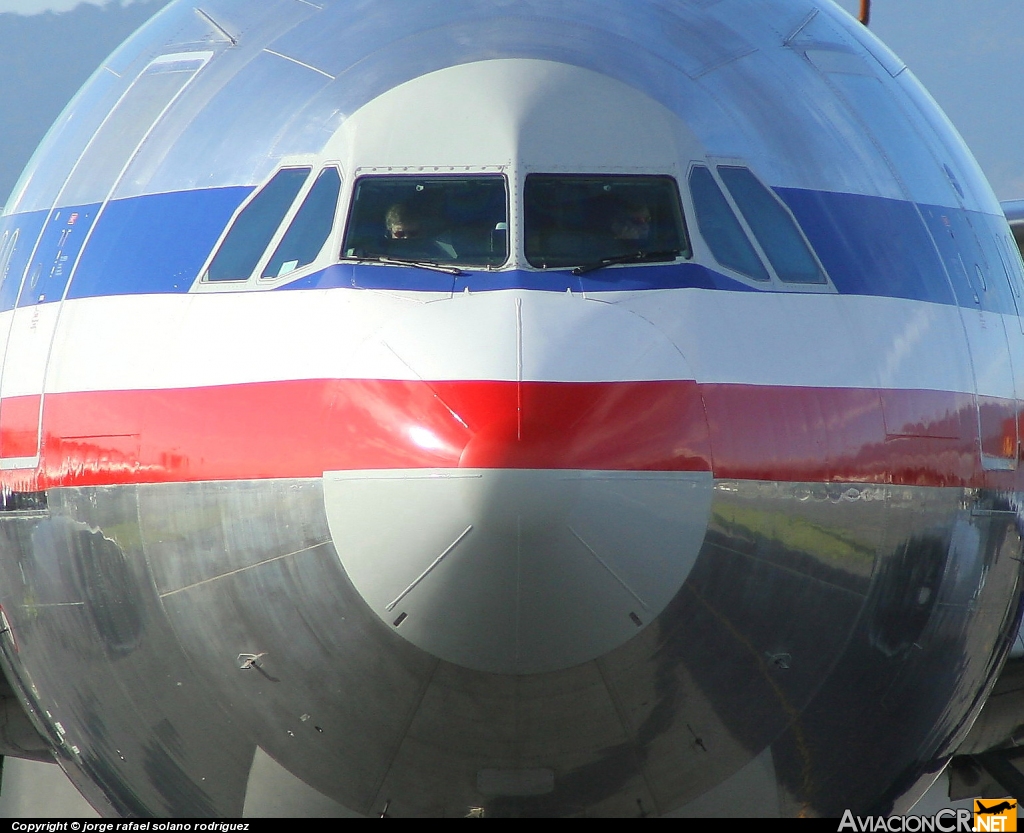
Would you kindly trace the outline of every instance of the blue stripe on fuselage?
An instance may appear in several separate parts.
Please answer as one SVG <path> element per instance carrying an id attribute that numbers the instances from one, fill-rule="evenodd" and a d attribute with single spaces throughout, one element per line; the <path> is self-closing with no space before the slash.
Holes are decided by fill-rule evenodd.
<path id="1" fill-rule="evenodd" d="M 1010 282 L 1023 280 L 1017 262 L 1006 263 L 997 238 L 1009 235 L 1003 217 L 871 196 L 793 189 L 777 189 L 796 217 L 840 293 L 905 298 L 1016 314 Z M 111 201 L 97 219 L 68 291 L 68 298 L 187 292 L 229 220 L 252 188 L 241 186 L 149 195 Z M 574 277 L 568 270 L 534 271 L 469 271 L 460 276 L 409 267 L 340 263 L 278 288 L 287 291 L 341 287 L 439 292 L 482 291 L 518 288 L 545 291 L 619 291 L 692 287 L 740 291 L 759 291 L 697 263 L 647 265 L 605 269 Z M 0 289 L 0 310 L 12 309 L 30 254 L 46 218 L 46 211 L 0 219 L 0 233 L 20 228 L 19 241 Z M 55 257 L 40 248 L 32 262 Z M 68 211 L 94 209 L 86 206 L 64 209 Z"/>
<path id="2" fill-rule="evenodd" d="M 175 293 L 188 291 L 235 210 L 252 190 L 248 186 L 167 193 L 110 201 L 99 219 L 68 291 L 69 299 L 110 295 Z"/>
<path id="3" fill-rule="evenodd" d="M 332 266 L 281 287 L 282 290 L 301 290 L 343 287 L 356 288 L 442 292 L 485 291 L 516 289 L 562 292 L 569 290 L 576 292 L 620 291 L 679 288 L 727 289 L 742 291 L 757 291 L 741 283 L 698 264 L 689 263 L 637 266 L 626 269 L 603 269 L 575 277 L 570 270 L 528 271 L 467 271 L 457 276 L 433 270 L 411 267 L 343 263 Z"/>
<path id="4" fill-rule="evenodd" d="M 1010 240 L 1005 218 L 957 209 L 925 205 L 878 197 L 794 189 L 776 189 L 795 215 L 840 294 L 873 295 L 929 301 L 1016 315 L 1013 291 L 1020 295 L 1022 277 L 1015 254 L 1004 248 L 1001 255 L 998 237 Z"/>

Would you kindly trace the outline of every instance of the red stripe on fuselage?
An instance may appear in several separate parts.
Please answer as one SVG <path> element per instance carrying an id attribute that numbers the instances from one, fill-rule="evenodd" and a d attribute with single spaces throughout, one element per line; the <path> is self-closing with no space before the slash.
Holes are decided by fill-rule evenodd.
<path id="1" fill-rule="evenodd" d="M 708 417 L 716 478 L 802 482 L 867 482 L 930 486 L 984 486 L 1013 487 L 1013 472 L 983 472 L 980 463 L 977 411 L 971 394 L 938 391 L 756 386 L 713 384 L 700 386 Z M 1009 401 L 1000 403 L 1013 430 L 1014 403 Z"/>
<path id="2" fill-rule="evenodd" d="M 34 457 L 37 452 L 39 421 L 41 398 L 38 394 L 33 396 L 10 397 L 0 400 L 0 455 L 4 458 Z"/>
<path id="3" fill-rule="evenodd" d="M 60 393 L 45 396 L 42 462 L 39 471 L 3 472 L 3 485 L 19 490 L 85 485 L 320 476 L 326 470 L 409 468 L 523 468 L 660 471 L 711 471 L 719 478 L 817 482 L 832 481 L 1013 488 L 1016 473 L 981 471 L 977 413 L 971 395 L 926 391 L 782 387 L 666 381 L 603 383 L 359 380 L 301 380 L 186 389 Z M 985 446 L 1009 452 L 1015 442 L 1014 402 L 986 398 L 990 423 L 1005 435 L 989 437 Z"/>

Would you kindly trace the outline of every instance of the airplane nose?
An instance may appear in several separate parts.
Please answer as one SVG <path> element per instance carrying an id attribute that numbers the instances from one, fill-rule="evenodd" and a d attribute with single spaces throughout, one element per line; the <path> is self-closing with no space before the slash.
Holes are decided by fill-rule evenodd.
<path id="1" fill-rule="evenodd" d="M 709 474 L 691 472 L 601 472 L 554 470 L 437 469 L 330 473 L 323 484 L 332 536 L 347 574 L 373 611 L 400 635 L 439 658 L 476 670 L 520 674 L 557 670 L 596 658 L 629 639 L 660 613 L 682 585 L 698 553 L 706 527 L 711 494 Z"/>
<path id="2" fill-rule="evenodd" d="M 520 383 L 497 404 L 478 393 L 476 412 L 464 400 L 460 417 L 471 430 L 456 463 L 447 467 L 325 472 L 323 486 L 328 525 L 343 568 L 372 611 L 394 632 L 436 657 L 472 669 L 501 674 L 528 674 L 567 668 L 603 655 L 645 629 L 676 595 L 696 559 L 706 531 L 711 499 L 711 474 L 699 451 L 707 436 L 700 409 L 692 407 L 693 391 L 683 382 L 645 393 L 642 383 L 585 384 L 585 403 L 575 405 L 572 384 Z M 675 373 L 684 373 L 679 352 L 649 323 L 617 309 L 609 316 L 596 305 L 561 308 L 560 321 L 582 337 L 602 323 L 589 318 L 595 311 L 622 336 L 629 334 L 637 351 L 662 364 L 676 362 Z M 461 339 L 425 338 L 426 352 L 444 351 L 452 364 L 485 348 L 466 332 Z M 476 319 L 495 313 L 489 333 L 500 341 L 502 306 L 494 299 L 473 309 Z M 423 364 L 441 365 L 445 357 L 408 352 Z M 519 309 L 519 322 L 550 311 Z M 657 460 L 662 469 L 640 470 L 644 460 Z M 673 400 L 653 404 L 650 396 Z"/>
<path id="3" fill-rule="evenodd" d="M 545 476 L 534 469 L 514 465 L 532 456 L 541 457 L 530 449 L 531 443 L 523 441 L 512 426 L 504 425 L 494 429 L 481 431 L 468 442 L 460 460 L 460 469 L 480 471 L 480 478 L 462 478 L 459 498 L 471 518 L 478 520 L 476 526 L 499 536 L 531 539 L 550 535 L 566 524 L 579 498 L 580 483 L 577 473 L 567 470 L 556 471 L 553 476 Z M 482 459 L 499 465 L 487 467 L 474 465 L 475 460 Z"/>

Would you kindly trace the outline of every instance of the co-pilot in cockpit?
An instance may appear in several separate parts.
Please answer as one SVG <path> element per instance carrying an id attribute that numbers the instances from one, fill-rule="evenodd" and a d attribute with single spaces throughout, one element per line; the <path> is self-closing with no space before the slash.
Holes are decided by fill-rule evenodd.
<path id="1" fill-rule="evenodd" d="M 428 262 L 439 265 L 492 268 L 502 265 L 508 258 L 508 200 L 504 176 L 485 175 L 461 177 L 369 176 L 357 180 L 343 251 L 345 257 L 371 260 Z"/>

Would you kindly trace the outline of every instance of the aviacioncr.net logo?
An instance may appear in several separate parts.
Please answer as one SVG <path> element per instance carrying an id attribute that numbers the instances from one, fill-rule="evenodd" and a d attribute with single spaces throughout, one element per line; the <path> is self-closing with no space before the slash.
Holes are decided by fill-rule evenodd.
<path id="1" fill-rule="evenodd" d="M 998 833 L 1006 833 L 1017 830 L 1017 815 L 1018 805 L 1016 800 L 1012 798 L 1002 799 L 974 799 L 974 831 L 994 831 Z"/>
<path id="2" fill-rule="evenodd" d="M 837 831 L 852 831 L 859 833 L 970 833 L 976 829 L 972 825 L 973 815 L 968 809 L 959 809 L 945 808 L 930 816 L 911 815 L 877 816 L 854 816 L 850 810 L 844 811 Z"/>

